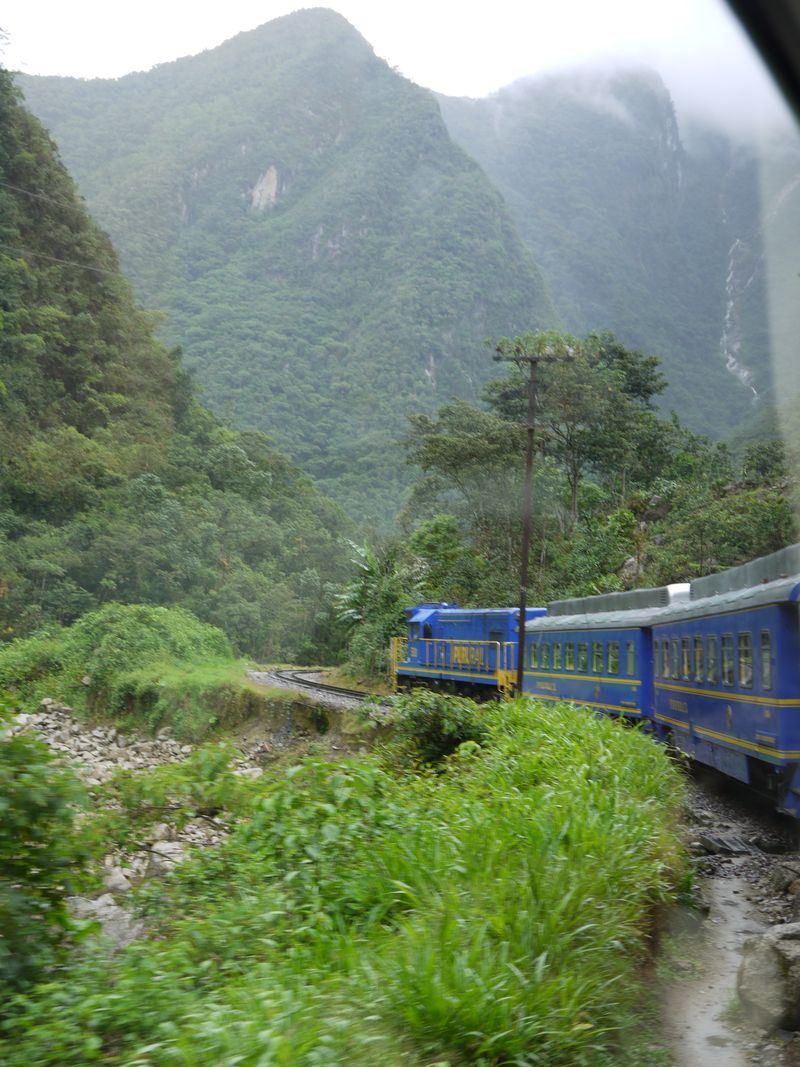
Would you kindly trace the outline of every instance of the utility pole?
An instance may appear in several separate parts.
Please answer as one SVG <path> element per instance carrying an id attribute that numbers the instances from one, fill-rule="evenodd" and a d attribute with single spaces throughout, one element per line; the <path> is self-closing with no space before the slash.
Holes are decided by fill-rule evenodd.
<path id="1" fill-rule="evenodd" d="M 516 688 L 517 695 L 522 696 L 526 655 L 526 633 L 525 629 L 532 508 L 532 495 L 535 423 L 537 407 L 538 367 L 540 363 L 552 363 L 571 359 L 573 351 L 559 334 L 547 333 L 526 333 L 513 339 L 501 339 L 495 347 L 494 360 L 498 362 L 513 362 L 521 369 L 527 363 L 529 367 L 526 428 L 527 434 L 523 510 L 518 627 L 518 650 Z"/>

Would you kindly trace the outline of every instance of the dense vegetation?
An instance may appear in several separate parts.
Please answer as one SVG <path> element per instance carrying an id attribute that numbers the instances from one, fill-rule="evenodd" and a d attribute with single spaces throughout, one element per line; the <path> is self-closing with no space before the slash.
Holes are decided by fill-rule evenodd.
<path id="1" fill-rule="evenodd" d="M 205 624 L 181 608 L 112 604 L 86 614 L 69 627 L 52 627 L 29 638 L 20 638 L 0 647 L 0 690 L 12 692 L 18 705 L 30 708 L 45 696 L 67 704 L 79 715 L 110 716 L 153 730 L 166 724 L 176 734 L 194 739 L 221 723 L 227 727 L 248 714 L 244 663 L 235 660 L 229 640 L 218 628 Z"/>
<path id="2" fill-rule="evenodd" d="M 398 710 L 413 719 L 401 742 L 382 756 L 345 763 L 314 762 L 249 783 L 237 782 L 223 761 L 213 761 L 217 802 L 224 802 L 234 830 L 218 851 L 199 856 L 141 898 L 151 936 L 114 956 L 92 941 L 36 989 L 5 1003 L 0 1058 L 11 1065 L 165 1064 L 401 1064 L 517 1062 L 621 1067 L 642 1055 L 642 1038 L 628 1028 L 643 1005 L 639 971 L 653 910 L 669 898 L 682 867 L 673 828 L 682 788 L 664 754 L 638 733 L 561 706 L 540 707 L 530 701 L 480 709 L 468 702 L 425 696 Z M 451 723 L 450 731 L 481 737 L 464 743 L 435 772 L 411 764 L 419 724 L 423 739 L 436 716 Z M 660 1053 L 646 1038 L 643 1062 L 653 1063 Z"/>
<path id="3" fill-rule="evenodd" d="M 343 515 L 260 434 L 231 431 L 198 405 L 177 351 L 168 351 L 152 337 L 152 319 L 136 307 L 108 239 L 93 225 L 40 125 L 21 107 L 8 73 L 0 72 L 0 521 L 0 636 L 15 637 L 52 622 L 65 623 L 111 600 L 181 605 L 223 629 L 239 648 L 257 656 L 316 655 L 312 642 L 316 618 L 331 595 L 330 584 L 346 574 L 347 559 L 339 536 L 345 529 Z"/>
<path id="4" fill-rule="evenodd" d="M 449 139 L 434 98 L 390 69 L 347 22 L 334 12 L 315 9 L 275 20 L 212 51 L 111 82 L 22 78 L 31 106 L 51 129 L 87 199 L 121 251 L 122 261 L 147 305 L 166 310 L 163 335 L 184 348 L 187 365 L 203 384 L 209 404 L 240 427 L 267 430 L 338 501 L 361 518 L 384 519 L 397 510 L 408 475 L 394 441 L 402 431 L 404 413 L 432 410 L 452 394 L 470 396 L 487 374 L 484 337 L 553 323 L 542 280 L 512 227 L 505 205 L 477 166 Z"/>
<path id="5" fill-rule="evenodd" d="M 89 202 L 120 248 L 124 262 L 147 305 L 167 309 L 163 336 L 182 344 L 213 408 L 243 427 L 266 429 L 355 516 L 384 519 L 395 511 L 408 478 L 393 443 L 406 412 L 430 413 L 454 395 L 472 402 L 492 370 L 480 348 L 482 338 L 556 325 L 544 287 L 552 298 L 559 324 L 575 333 L 610 328 L 627 346 L 660 353 L 669 385 L 659 403 L 679 411 L 686 426 L 723 438 L 778 397 L 791 400 L 800 387 L 794 357 L 798 300 L 793 236 L 800 220 L 800 146 L 790 133 L 756 143 L 677 115 L 659 75 L 644 69 L 564 73 L 514 84 L 484 100 L 436 98 L 393 73 L 338 15 L 317 9 L 279 19 L 201 55 L 112 82 L 23 77 L 32 107 L 54 133 Z"/>
<path id="6" fill-rule="evenodd" d="M 551 353 L 558 361 L 542 364 L 537 417 L 529 604 L 544 604 L 553 599 L 687 580 L 769 553 L 795 540 L 795 503 L 782 445 L 777 440 L 752 442 L 737 459 L 727 447 L 685 429 L 676 418 L 661 418 L 653 404 L 666 385 L 657 359 L 621 345 L 612 334 L 591 334 L 582 340 L 566 335 L 540 332 L 500 341 L 498 347 L 513 354 Z M 483 408 L 456 399 L 433 416 L 412 416 L 406 446 L 409 461 L 421 470 L 404 516 L 405 533 L 363 554 L 359 571 L 340 599 L 341 607 L 352 628 L 348 655 L 354 670 L 385 670 L 388 637 L 404 632 L 403 608 L 422 600 L 455 602 L 469 607 L 518 603 L 522 487 L 528 379 L 525 365 L 486 385 Z"/>

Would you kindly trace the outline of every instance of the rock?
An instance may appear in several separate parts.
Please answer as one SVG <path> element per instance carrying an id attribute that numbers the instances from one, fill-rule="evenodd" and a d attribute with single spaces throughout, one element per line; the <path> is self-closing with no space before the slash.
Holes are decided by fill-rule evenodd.
<path id="1" fill-rule="evenodd" d="M 166 823 L 161 822 L 154 825 L 151 830 L 147 838 L 148 843 L 152 843 L 168 841 L 172 835 L 170 826 Z"/>
<path id="2" fill-rule="evenodd" d="M 110 894 L 123 894 L 129 892 L 131 888 L 131 883 L 120 868 L 113 866 L 103 878 L 103 884 Z"/>
<path id="3" fill-rule="evenodd" d="M 103 933 L 117 948 L 123 948 L 142 935 L 144 927 L 143 921 L 134 919 L 130 913 L 118 905 L 111 894 L 108 893 L 94 899 L 79 897 L 68 898 L 67 902 L 70 912 L 75 918 L 99 922 Z"/>
<path id="4" fill-rule="evenodd" d="M 793 1030 L 800 1029 L 800 921 L 771 927 L 763 936 L 746 942 L 737 977 L 737 991 L 746 1011 L 758 1025 L 769 1028 L 777 1026 Z"/>
<path id="5" fill-rule="evenodd" d="M 800 879 L 800 861 L 796 859 L 786 859 L 773 865 L 769 878 L 770 888 L 776 893 L 781 894 L 786 892 L 792 884 Z"/>
<path id="6" fill-rule="evenodd" d="M 623 581 L 633 581 L 643 574 L 643 565 L 633 557 L 629 557 L 617 572 Z"/>
<path id="7" fill-rule="evenodd" d="M 56 702 L 53 698 L 45 697 L 40 702 L 40 706 L 46 709 L 50 709 Z"/>
<path id="8" fill-rule="evenodd" d="M 92 681 L 91 677 L 86 673 L 81 680 L 81 684 L 85 686 L 90 686 Z"/>
<path id="9" fill-rule="evenodd" d="M 147 869 L 147 876 L 162 876 L 166 874 L 185 858 L 185 851 L 182 845 L 177 842 L 162 841 L 155 844 L 151 851 Z"/>

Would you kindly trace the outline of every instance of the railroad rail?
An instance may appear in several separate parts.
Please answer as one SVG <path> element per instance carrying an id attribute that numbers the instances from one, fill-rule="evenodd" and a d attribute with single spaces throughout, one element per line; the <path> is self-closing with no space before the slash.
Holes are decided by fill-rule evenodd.
<path id="1" fill-rule="evenodd" d="M 270 672 L 276 677 L 292 685 L 313 690 L 328 692 L 335 695 L 364 701 L 371 698 L 371 694 L 356 690 L 331 685 L 320 681 L 315 677 L 308 676 L 315 673 L 301 670 L 284 669 L 280 670 L 276 669 Z"/>

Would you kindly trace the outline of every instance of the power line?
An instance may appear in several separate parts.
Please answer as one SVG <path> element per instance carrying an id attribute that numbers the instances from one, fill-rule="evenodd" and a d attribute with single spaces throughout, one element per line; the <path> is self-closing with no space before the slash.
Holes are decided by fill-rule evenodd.
<path id="1" fill-rule="evenodd" d="M 80 198 L 77 202 L 54 197 L 22 187 L 0 179 L 0 186 L 10 189 L 36 199 L 51 203 L 57 206 L 68 208 L 73 208 L 78 205 L 84 208 L 93 223 L 102 229 L 108 224 L 95 216 L 88 202 L 79 192 L 75 194 Z M 138 221 L 138 217 L 135 212 L 117 204 L 113 210 L 127 214 L 136 221 L 137 232 L 145 237 L 149 237 L 155 241 L 162 242 L 167 240 L 164 234 L 159 234 L 142 228 Z"/>
<path id="2" fill-rule="evenodd" d="M 115 275 L 119 275 L 121 271 L 97 267 L 75 261 L 70 261 L 51 256 L 44 253 L 36 252 L 27 249 L 17 248 L 0 242 L 0 248 L 16 253 L 22 256 L 29 256 L 35 258 L 45 259 L 59 264 L 72 266 L 102 274 Z"/>
<path id="3" fill-rule="evenodd" d="M 46 201 L 60 206 L 69 207 L 76 207 L 75 201 L 52 197 L 42 193 L 36 192 L 0 179 L 0 185 L 13 190 L 37 199 Z M 81 197 L 82 206 L 86 206 L 85 200 Z"/>

